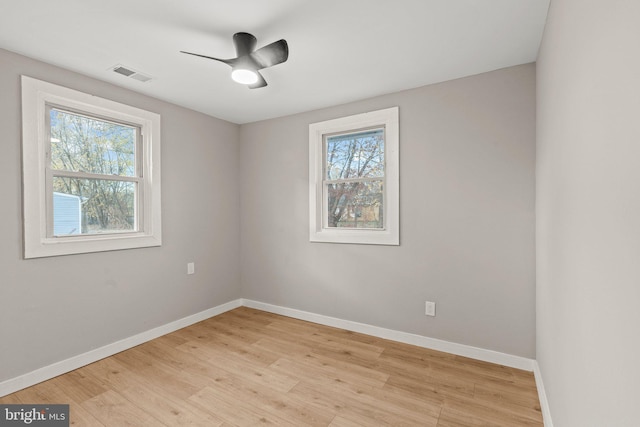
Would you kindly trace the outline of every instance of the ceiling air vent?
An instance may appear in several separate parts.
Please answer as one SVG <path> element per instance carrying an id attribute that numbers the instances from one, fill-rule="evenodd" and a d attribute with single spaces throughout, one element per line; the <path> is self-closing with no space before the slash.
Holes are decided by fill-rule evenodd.
<path id="1" fill-rule="evenodd" d="M 123 66 L 119 64 L 111 68 L 111 70 L 126 77 L 132 78 L 141 82 L 148 82 L 154 78 L 150 76 L 135 70 L 129 67 Z"/>

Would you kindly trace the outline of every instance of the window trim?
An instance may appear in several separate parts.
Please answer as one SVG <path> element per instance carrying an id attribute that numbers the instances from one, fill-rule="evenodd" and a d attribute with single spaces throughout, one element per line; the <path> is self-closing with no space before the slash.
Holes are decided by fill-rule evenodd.
<path id="1" fill-rule="evenodd" d="M 161 226 L 160 115 L 134 107 L 22 75 L 22 109 L 23 131 L 22 151 L 23 165 L 23 211 L 24 259 L 53 256 L 158 246 L 162 243 Z M 47 235 L 48 210 L 52 208 L 47 187 L 47 150 L 50 145 L 47 141 L 46 111 L 48 104 L 96 117 L 139 126 L 142 139 L 141 167 L 143 172 L 139 198 L 142 210 L 139 231 L 57 237 Z"/>
<path id="2" fill-rule="evenodd" d="M 309 124 L 309 222 L 310 242 L 317 242 L 391 245 L 399 245 L 399 107 L 394 107 L 385 109 Z M 382 229 L 333 228 L 325 227 L 326 221 L 326 206 L 324 194 L 325 148 L 325 136 L 334 134 L 355 132 L 369 128 L 385 128 L 385 167 L 384 190 L 384 215 L 385 223 Z"/>

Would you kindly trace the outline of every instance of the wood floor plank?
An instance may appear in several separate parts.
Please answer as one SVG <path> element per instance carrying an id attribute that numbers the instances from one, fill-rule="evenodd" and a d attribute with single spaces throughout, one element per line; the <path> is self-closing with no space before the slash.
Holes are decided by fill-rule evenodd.
<path id="1" fill-rule="evenodd" d="M 329 361 L 323 361 L 311 354 L 304 359 L 300 358 L 289 359 L 281 358 L 269 367 L 278 372 L 285 374 L 293 375 L 293 377 L 302 378 L 309 376 L 320 379 L 325 378 L 330 381 L 369 385 L 381 387 L 385 384 L 388 378 L 387 376 L 376 377 L 372 374 L 360 375 L 351 371 L 345 364 L 340 362 L 332 363 Z M 365 369 L 360 368 L 361 371 Z"/>
<path id="2" fill-rule="evenodd" d="M 276 354 L 300 357 L 304 357 L 311 352 L 311 347 L 300 343 L 299 341 L 290 339 L 290 342 L 285 341 L 271 336 L 266 336 L 251 345 L 254 347 L 261 350 L 265 350 Z"/>
<path id="3" fill-rule="evenodd" d="M 496 402 L 500 402 L 504 404 L 509 404 L 516 405 L 521 407 L 540 411 L 539 400 L 536 393 L 532 393 L 528 390 L 521 391 L 517 389 L 518 385 L 513 385 L 510 387 L 506 385 L 482 383 L 484 384 L 476 384 L 474 390 L 474 398 L 479 401 L 484 401 L 488 404 L 493 404 Z M 518 393 L 514 393 L 514 390 L 518 390 Z"/>
<path id="4" fill-rule="evenodd" d="M 377 360 L 380 355 L 384 350 L 384 348 L 379 346 L 373 345 L 336 337 L 326 333 L 317 332 L 312 334 L 308 339 L 313 342 L 318 343 L 313 347 L 315 352 L 319 349 L 334 353 L 342 354 L 359 358 L 366 359 Z"/>
<path id="5" fill-rule="evenodd" d="M 496 427 L 543 426 L 535 380 L 532 373 L 295 319 L 242 307 L 198 323 L 0 399 L 0 403 L 69 403 L 71 424 L 75 426 L 210 426 L 229 427 L 263 425 L 348 427 L 393 425 L 445 427 L 492 426 Z"/>
<path id="6" fill-rule="evenodd" d="M 454 397 L 473 397 L 474 389 L 474 384 L 463 379 L 450 379 L 446 380 L 430 377 L 412 377 L 409 375 L 392 375 L 386 383 L 385 387 L 394 387 L 405 391 L 413 395 L 429 396 L 433 398 L 443 398 L 447 396 Z"/>
<path id="7" fill-rule="evenodd" d="M 203 410 L 207 411 L 233 425 L 244 426 L 267 425 L 283 425 L 293 427 L 297 426 L 294 422 L 286 420 L 277 416 L 262 410 L 246 401 L 238 400 L 228 394 L 223 390 L 219 388 L 206 387 L 188 399 Z"/>
<path id="8" fill-rule="evenodd" d="M 129 367 L 128 371 L 130 376 L 147 387 L 154 389 L 167 390 L 171 390 L 171 394 L 177 399 L 185 399 L 190 396 L 201 388 L 201 384 L 194 384 L 183 377 L 181 371 L 174 368 L 158 359 L 150 359 L 147 355 L 136 348 L 111 356 L 124 365 Z"/>
<path id="9" fill-rule="evenodd" d="M 76 370 L 55 378 L 51 380 L 56 387 L 60 389 L 74 401 L 80 404 L 86 400 L 90 399 L 109 390 L 86 375 L 81 368 Z"/>
<path id="10" fill-rule="evenodd" d="M 81 406 L 95 417 L 106 426 L 138 427 L 143 426 L 171 426 L 160 421 L 130 402 L 118 393 L 109 390 L 105 392 L 81 403 Z"/>
<path id="11" fill-rule="evenodd" d="M 214 427 L 223 425 L 223 420 L 210 413 L 203 411 L 195 406 L 185 401 L 178 402 L 164 397 L 155 391 L 143 386 L 135 386 L 124 389 L 119 393 L 134 405 L 150 414 L 159 421 L 170 426 L 191 426 Z"/>
<path id="12" fill-rule="evenodd" d="M 85 427 L 108 427 L 112 424 L 104 424 L 101 422 L 93 415 L 79 404 L 70 404 L 70 426 Z"/>
<path id="13" fill-rule="evenodd" d="M 16 393 L 11 394 L 6 396 L 0 397 L 0 404 L 21 404 L 23 403 L 18 397 Z"/>
<path id="14" fill-rule="evenodd" d="M 305 380 L 308 384 L 312 382 L 314 387 L 319 390 L 323 390 L 329 393 L 341 393 L 352 397 L 356 396 L 361 400 L 366 400 L 370 402 L 376 402 L 383 406 L 387 406 L 395 408 L 394 412 L 405 413 L 410 413 L 418 417 L 433 418 L 437 419 L 440 412 L 443 400 L 439 398 L 432 398 L 429 396 L 410 396 L 403 390 L 390 388 L 386 386 L 382 387 L 375 385 L 366 384 L 360 381 L 352 382 L 335 378 L 312 375 L 307 378 L 314 378 Z"/>
<path id="15" fill-rule="evenodd" d="M 185 332 L 182 336 L 186 339 L 183 343 L 195 341 L 208 346 L 224 349 L 235 354 L 240 354 L 248 358 L 251 358 L 253 363 L 259 363 L 265 366 L 269 365 L 279 358 L 280 356 L 267 351 L 252 351 L 252 347 L 247 344 L 251 344 L 262 338 L 264 334 L 260 332 L 253 332 L 249 333 L 235 329 L 235 333 L 231 332 L 234 328 L 228 325 L 224 328 L 204 322 L 200 326 L 210 328 L 215 327 L 216 334 L 212 335 L 203 335 L 207 338 L 202 339 L 203 334 L 196 334 L 197 336 Z"/>
<path id="16" fill-rule="evenodd" d="M 247 364 L 240 358 L 219 349 L 194 342 L 189 342 L 177 348 L 183 351 L 194 355 L 210 362 L 233 375 L 241 377 L 254 382 L 262 384 L 284 393 L 291 389 L 298 381 L 290 376 L 281 374 L 260 366 L 255 366 Z"/>
<path id="17" fill-rule="evenodd" d="M 223 421 L 188 404 L 183 400 L 173 398 L 173 391 L 164 389 L 147 387 L 145 381 L 141 381 L 139 377 L 128 372 L 126 367 L 111 358 L 107 358 L 82 368 L 88 376 L 92 377 L 101 383 L 104 387 L 108 387 L 130 401 L 134 405 L 149 413 L 160 421 L 173 426 L 181 426 L 185 425 L 196 426 L 221 426 Z"/>
<path id="18" fill-rule="evenodd" d="M 315 403 L 320 402 L 323 407 L 328 407 L 327 402 L 340 402 L 338 414 L 352 421 L 369 425 L 394 425 L 437 426 L 437 418 L 432 418 L 428 416 L 424 416 L 397 406 L 389 402 L 384 402 L 383 406 L 379 400 L 363 391 L 340 387 L 322 387 L 312 381 L 308 382 L 300 382 L 290 393 L 300 396 L 311 396 Z"/>
<path id="19" fill-rule="evenodd" d="M 329 425 L 329 427 L 367 427 L 366 425 L 352 421 L 340 415 L 337 415 L 332 421 Z"/>
<path id="20" fill-rule="evenodd" d="M 236 376 L 232 376 L 223 380 L 218 384 L 219 388 L 223 388 L 227 396 L 234 398 L 237 401 L 242 401 L 251 402 L 251 405 L 264 411 L 281 418 L 297 423 L 298 425 L 325 426 L 332 420 L 335 414 L 327 411 L 321 411 L 306 402 L 288 393 L 282 393 L 271 388 Z"/>
<path id="21" fill-rule="evenodd" d="M 54 380 L 49 380 L 39 384 L 38 387 L 31 387 L 24 389 L 4 398 L 12 400 L 17 404 L 26 404 L 36 402 L 43 404 L 60 404 L 67 403 L 66 399 L 73 400 L 61 390 L 53 384 Z"/>
<path id="22" fill-rule="evenodd" d="M 126 367 L 113 358 L 106 358 L 86 366 L 81 369 L 87 378 L 91 378 L 95 382 L 101 385 L 104 389 L 121 390 L 138 384 L 134 379 Z"/>
<path id="23" fill-rule="evenodd" d="M 488 406 L 481 402 L 476 401 L 472 399 L 464 400 L 445 400 L 439 420 L 438 427 L 456 425 L 475 426 L 517 427 L 542 426 L 542 420 L 541 416 L 537 419 L 533 419 L 527 415 L 506 410 L 500 405 L 494 405 Z"/>

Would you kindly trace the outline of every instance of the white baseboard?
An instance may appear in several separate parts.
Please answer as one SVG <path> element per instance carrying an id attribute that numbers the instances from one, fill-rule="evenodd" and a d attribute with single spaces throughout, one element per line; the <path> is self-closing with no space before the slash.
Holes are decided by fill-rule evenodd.
<path id="1" fill-rule="evenodd" d="M 542 413 L 543 417 L 544 427 L 553 427 L 553 423 L 552 421 L 551 414 L 541 373 L 540 368 L 536 360 L 535 362 L 533 371 L 535 378 Z"/>
<path id="2" fill-rule="evenodd" d="M 298 319 L 352 331 L 435 350 L 511 367 L 528 371 L 534 371 L 535 360 L 527 358 L 494 351 L 446 341 L 409 333 L 392 330 L 370 325 L 312 313 L 246 299 L 242 299 L 242 305 L 253 308 Z"/>
<path id="3" fill-rule="evenodd" d="M 161 326 L 50 365 L 0 383 L 0 397 L 44 381 L 123 351 L 164 335 L 239 307 L 244 306 L 303 320 L 409 344 L 515 368 L 534 372 L 540 395 L 541 406 L 545 420 L 545 427 L 552 427 L 551 420 L 539 370 L 535 360 L 508 354 L 408 333 L 322 315 L 246 299 L 237 299 Z"/>
<path id="4" fill-rule="evenodd" d="M 124 339 L 50 365 L 0 383 L 0 397 L 10 394 L 14 392 L 76 369 L 159 337 L 241 306 L 243 300 L 237 299 L 155 328 Z"/>

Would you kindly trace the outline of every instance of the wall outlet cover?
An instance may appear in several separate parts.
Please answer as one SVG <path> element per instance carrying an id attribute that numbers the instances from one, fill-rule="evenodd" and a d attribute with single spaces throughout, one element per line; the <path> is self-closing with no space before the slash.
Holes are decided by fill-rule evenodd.
<path id="1" fill-rule="evenodd" d="M 427 301 L 425 303 L 425 315 L 430 316 L 434 316 L 435 318 L 435 302 Z"/>

